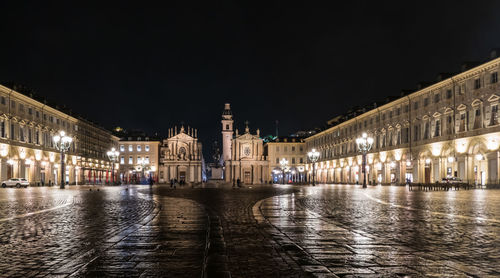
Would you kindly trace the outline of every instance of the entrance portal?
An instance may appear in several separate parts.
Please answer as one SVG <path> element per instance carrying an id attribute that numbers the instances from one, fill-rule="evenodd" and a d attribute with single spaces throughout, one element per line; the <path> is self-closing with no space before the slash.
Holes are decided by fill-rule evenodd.
<path id="1" fill-rule="evenodd" d="M 244 174 L 244 183 L 247 184 L 251 184 L 251 172 L 249 171 L 245 171 Z"/>
<path id="2" fill-rule="evenodd" d="M 424 174 L 424 179 L 425 183 L 429 184 L 430 182 L 430 178 L 431 170 L 430 172 L 431 168 L 428 166 L 426 167 L 425 168 Z"/>

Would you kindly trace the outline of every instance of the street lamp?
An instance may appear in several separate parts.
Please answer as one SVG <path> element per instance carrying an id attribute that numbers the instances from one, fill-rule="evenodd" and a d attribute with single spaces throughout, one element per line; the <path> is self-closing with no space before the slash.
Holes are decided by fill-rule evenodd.
<path id="1" fill-rule="evenodd" d="M 367 188 L 366 181 L 366 156 L 367 152 L 371 149 L 373 142 L 374 141 L 372 137 L 368 137 L 367 133 L 363 133 L 362 135 L 363 136 L 356 139 L 356 143 L 358 148 L 358 151 L 362 153 L 362 163 L 363 183 L 363 188 Z"/>
<path id="2" fill-rule="evenodd" d="M 285 168 L 286 170 L 288 163 L 288 159 L 287 161 L 284 157 L 280 162 L 281 167 L 282 171 L 282 181 L 284 185 L 285 182 Z"/>
<path id="3" fill-rule="evenodd" d="M 319 158 L 320 154 L 317 150 L 313 148 L 307 155 L 310 161 L 312 162 L 313 166 L 313 186 L 315 186 L 315 164 Z"/>
<path id="4" fill-rule="evenodd" d="M 64 155 L 69 149 L 72 141 L 72 138 L 66 135 L 64 131 L 61 130 L 59 133 L 54 136 L 53 135 L 53 139 L 56 149 L 60 151 L 61 155 L 61 183 L 60 188 L 63 189 L 65 188 L 65 176 Z"/>
<path id="5" fill-rule="evenodd" d="M 114 168 L 115 164 L 118 159 L 120 153 L 113 147 L 109 152 L 108 150 L 107 155 L 109 159 L 112 163 L 112 175 L 111 182 L 114 186 Z"/>
<path id="6" fill-rule="evenodd" d="M 150 162 L 145 160 L 147 159 L 143 158 L 139 161 L 139 165 L 141 166 L 142 171 L 142 175 L 145 180 L 146 178 L 145 173 L 147 166 L 148 168 L 149 163 Z"/>

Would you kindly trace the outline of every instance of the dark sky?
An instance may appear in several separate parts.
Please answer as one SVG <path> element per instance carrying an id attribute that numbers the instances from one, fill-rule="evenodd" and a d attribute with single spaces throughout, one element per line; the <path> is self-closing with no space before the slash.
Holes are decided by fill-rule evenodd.
<path id="1" fill-rule="evenodd" d="M 225 102 L 231 102 L 237 126 L 242 130 L 247 119 L 252 130 L 259 126 L 264 134 L 274 133 L 275 119 L 280 121 L 280 135 L 322 125 L 334 115 L 345 112 L 349 106 L 369 103 L 389 95 L 398 95 L 401 89 L 414 89 L 417 82 L 434 80 L 439 72 L 458 72 L 462 61 L 485 60 L 491 48 L 500 47 L 500 1 L 398 1 L 393 3 L 377 1 L 329 1 L 322 6 L 312 0 L 296 5 L 289 1 L 249 5 L 236 0 L 231 3 L 206 1 L 201 6 L 191 2 L 162 1 L 163 6 L 147 5 L 148 1 L 135 1 L 130 4 L 101 2 L 91 7 L 84 2 L 68 1 L 49 4 L 42 0 L 23 5 L 18 1 L 1 1 L 0 6 L 0 82 L 13 82 L 28 86 L 47 98 L 69 106 L 75 111 L 107 127 L 120 126 L 165 134 L 168 128 L 182 121 L 198 129 L 205 148 L 209 149 L 213 140 L 219 140 L 221 113 Z"/>

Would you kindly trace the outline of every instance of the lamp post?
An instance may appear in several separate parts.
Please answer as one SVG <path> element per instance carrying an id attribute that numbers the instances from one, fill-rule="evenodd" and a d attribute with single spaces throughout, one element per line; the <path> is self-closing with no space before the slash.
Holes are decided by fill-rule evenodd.
<path id="1" fill-rule="evenodd" d="M 53 138 L 53 139 L 56 149 L 60 151 L 61 155 L 61 181 L 60 188 L 63 189 L 65 188 L 65 164 L 64 166 L 65 153 L 69 150 L 71 142 L 72 142 L 72 138 L 66 135 L 64 131 L 59 131 L 59 134 L 56 134 Z"/>
<path id="2" fill-rule="evenodd" d="M 144 159 L 143 157 L 139 163 L 141 167 L 142 173 L 143 178 L 146 179 L 145 173 L 146 169 L 146 167 L 149 165 L 148 160 L 147 162 L 145 158 Z"/>
<path id="3" fill-rule="evenodd" d="M 112 173 L 111 182 L 113 185 L 115 184 L 114 179 L 114 167 L 116 162 L 118 158 L 120 153 L 113 147 L 109 152 L 108 150 L 107 155 L 109 159 L 112 163 Z"/>
<path id="4" fill-rule="evenodd" d="M 362 163 L 363 183 L 363 188 L 367 188 L 366 181 L 366 156 L 367 152 L 371 149 L 373 142 L 374 141 L 372 137 L 368 137 L 367 133 L 363 133 L 362 136 L 356 139 L 356 143 L 358 148 L 358 151 L 362 153 Z"/>
<path id="5" fill-rule="evenodd" d="M 315 186 L 315 164 L 319 158 L 320 154 L 317 150 L 313 148 L 307 155 L 310 161 L 312 162 L 313 166 L 313 182 L 313 186 Z"/>
<path id="6" fill-rule="evenodd" d="M 288 164 L 288 159 L 287 161 L 284 157 L 280 162 L 281 167 L 282 171 L 282 183 L 285 184 L 285 170 Z"/>

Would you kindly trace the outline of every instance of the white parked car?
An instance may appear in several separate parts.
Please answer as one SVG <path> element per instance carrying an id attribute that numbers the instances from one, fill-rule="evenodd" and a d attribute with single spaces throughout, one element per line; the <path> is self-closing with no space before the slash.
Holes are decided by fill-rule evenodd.
<path id="1" fill-rule="evenodd" d="M 29 182 L 24 178 L 12 178 L 2 182 L 1 186 L 4 188 L 7 187 L 14 187 L 14 186 L 19 188 L 21 187 L 25 187 L 25 188 L 29 186 Z"/>

